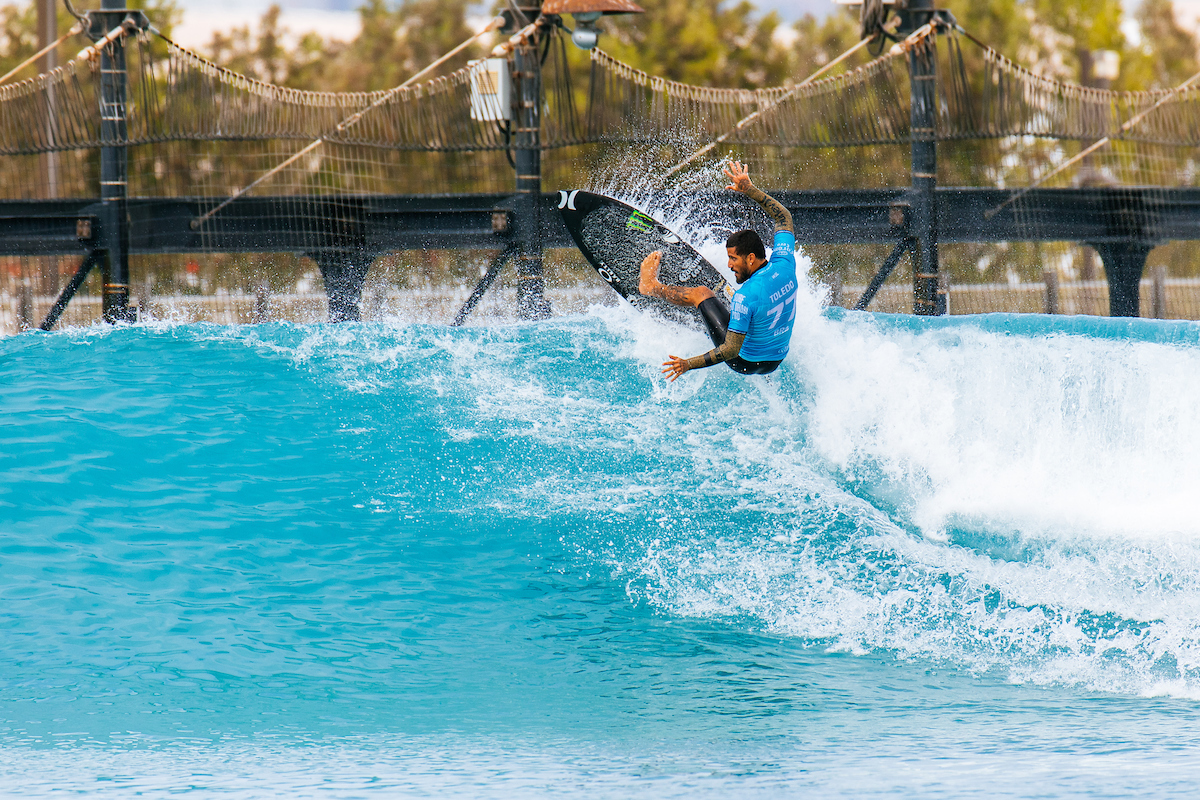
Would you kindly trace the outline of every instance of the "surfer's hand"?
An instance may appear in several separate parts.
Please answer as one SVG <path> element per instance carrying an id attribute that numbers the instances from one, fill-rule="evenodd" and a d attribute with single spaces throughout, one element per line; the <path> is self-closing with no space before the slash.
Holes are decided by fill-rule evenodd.
<path id="1" fill-rule="evenodd" d="M 669 376 L 669 380 L 673 382 L 677 378 L 690 369 L 686 360 L 673 355 L 669 355 L 669 361 L 663 363 L 663 368 L 662 373 Z"/>
<path id="2" fill-rule="evenodd" d="M 729 190 L 747 193 L 754 188 L 752 183 L 748 175 L 748 171 L 742 163 L 737 161 L 731 161 L 724 169 L 724 174 L 732 182 L 725 188 Z"/>

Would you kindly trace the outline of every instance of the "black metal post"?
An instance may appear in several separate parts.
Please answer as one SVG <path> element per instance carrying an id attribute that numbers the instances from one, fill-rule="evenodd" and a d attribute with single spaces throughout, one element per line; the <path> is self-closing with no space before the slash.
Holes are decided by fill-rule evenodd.
<path id="1" fill-rule="evenodd" d="M 57 3 L 53 0 L 37 0 L 38 49 L 43 49 L 58 39 L 57 20 Z M 51 150 L 42 154 L 45 184 L 44 196 L 49 199 L 55 199 L 59 196 L 58 185 L 59 161 L 58 152 Z M 52 142 L 56 139 L 55 130 L 55 87 L 47 86 L 46 102 L 49 108 L 47 127 L 48 140 Z M 38 69 L 44 73 L 54 70 L 58 65 L 56 50 L 51 49 L 40 59 Z"/>
<path id="2" fill-rule="evenodd" d="M 946 312 L 945 293 L 939 290 L 939 271 L 936 192 L 937 182 L 937 148 L 935 135 L 937 84 L 936 35 L 930 35 L 910 50 L 909 57 L 911 106 L 910 111 L 911 143 L 911 200 L 912 214 L 910 231 L 916 240 L 914 255 L 914 313 L 921 315 L 940 315 Z M 934 17 L 933 0 L 909 0 L 907 21 L 913 30 L 930 22 Z"/>
<path id="3" fill-rule="evenodd" d="M 896 244 L 892 251 L 855 305 L 853 310 L 866 310 L 871 302 L 898 264 L 905 252 L 914 252 L 915 244 L 911 238 L 905 238 Z"/>
<path id="4" fill-rule="evenodd" d="M 378 254 L 368 251 L 330 250 L 307 254 L 317 263 L 321 272 L 328 301 L 328 321 L 332 323 L 361 321 L 361 298 L 366 275 Z"/>
<path id="5" fill-rule="evenodd" d="M 514 50 L 512 76 L 515 82 L 514 147 L 516 174 L 518 238 L 522 244 L 517 263 L 517 313 L 520 318 L 533 320 L 548 318 L 552 310 L 544 295 L 542 226 L 541 213 L 541 172 L 540 119 L 542 91 L 540 49 L 543 37 L 550 35 L 540 28 L 538 33 L 531 36 Z M 540 15 L 540 3 L 530 5 L 529 0 L 521 0 L 519 7 L 530 22 Z"/>
<path id="6" fill-rule="evenodd" d="M 73 297 L 86 279 L 91 270 L 102 256 L 102 251 L 92 250 L 86 256 L 43 320 L 39 327 L 42 331 L 49 331 L 53 328 Z"/>
<path id="7" fill-rule="evenodd" d="M 1110 296 L 1110 315 L 1114 317 L 1140 317 L 1140 284 L 1147 257 L 1154 245 L 1143 242 L 1127 241 L 1103 243 L 1094 245 L 1101 257 L 1105 270 Z"/>
<path id="8" fill-rule="evenodd" d="M 100 159 L 101 200 L 104 220 L 101 230 L 103 240 L 101 246 L 107 253 L 104 269 L 102 309 L 104 318 L 107 322 L 132 321 L 129 305 L 129 255 L 128 172 L 127 149 L 122 143 L 127 139 L 127 108 L 126 103 L 128 83 L 124 37 L 119 37 L 103 48 L 100 59 L 101 84 L 100 95 L 101 140 L 107 144 L 101 148 Z M 93 26 L 91 33 L 96 39 L 96 21 L 100 21 L 100 37 L 122 23 L 124 13 L 92 14 Z M 102 12 L 121 12 L 124 8 L 123 0 L 102 0 Z"/>
<path id="9" fill-rule="evenodd" d="M 518 243 L 507 246 L 495 256 L 479 282 L 451 323 L 451 327 L 461 327 L 480 301 L 495 280 L 501 270 L 519 248 Z"/>

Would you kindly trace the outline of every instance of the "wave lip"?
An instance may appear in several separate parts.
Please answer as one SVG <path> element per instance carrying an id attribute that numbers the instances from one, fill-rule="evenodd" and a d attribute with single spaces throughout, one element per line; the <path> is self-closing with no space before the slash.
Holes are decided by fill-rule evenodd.
<path id="1" fill-rule="evenodd" d="M 1131 537 L 1200 533 L 1200 525 L 1190 510 L 1186 488 L 1200 478 L 1200 425 L 1185 399 L 1200 388 L 1200 349 L 1196 345 L 1063 334 L 1056 318 L 1026 324 L 1024 334 L 1013 335 L 1006 320 L 944 322 L 922 329 L 875 318 L 846 315 L 810 328 L 813 346 L 803 349 L 801 364 L 813 373 L 815 445 L 837 471 L 875 485 L 882 499 L 892 498 L 907 520 L 928 535 L 941 536 L 952 528 L 987 527 L 1001 533 L 1008 531 Z M 1195 335 L 1195 326 L 1170 326 L 1169 338 Z M 1078 332 L 1082 324 L 1068 320 L 1065 329 Z"/>

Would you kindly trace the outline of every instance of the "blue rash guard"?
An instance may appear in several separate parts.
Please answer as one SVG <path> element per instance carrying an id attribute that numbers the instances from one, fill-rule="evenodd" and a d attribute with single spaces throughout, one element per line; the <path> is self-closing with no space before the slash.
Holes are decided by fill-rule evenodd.
<path id="1" fill-rule="evenodd" d="M 794 233 L 788 231 L 777 231 L 773 240 L 773 251 L 769 261 L 754 273 L 735 293 L 731 303 L 729 331 L 746 335 L 738 357 L 747 361 L 780 361 L 787 355 L 796 313 L 797 288 Z"/>

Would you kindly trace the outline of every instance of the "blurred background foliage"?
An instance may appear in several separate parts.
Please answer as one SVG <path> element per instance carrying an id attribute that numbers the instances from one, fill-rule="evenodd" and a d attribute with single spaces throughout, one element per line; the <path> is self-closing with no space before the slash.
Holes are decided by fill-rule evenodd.
<path id="1" fill-rule="evenodd" d="M 774 11 L 763 14 L 749 0 L 642 0 L 646 14 L 602 18 L 601 46 L 617 58 L 653 75 L 687 83 L 721 87 L 759 88 L 798 81 L 848 48 L 859 38 L 854 9 L 840 8 L 822 19 L 807 15 L 789 25 Z M 336 91 L 376 90 L 392 87 L 471 35 L 473 26 L 488 18 L 488 8 L 465 0 L 368 0 L 358 9 L 362 30 L 351 42 L 327 38 L 316 31 L 290 31 L 282 24 L 280 8 L 273 5 L 256 24 L 215 32 L 201 51 L 215 62 L 256 78 L 296 88 Z M 938 5 L 952 11 L 967 31 L 1024 66 L 1059 79 L 1081 81 L 1085 53 L 1099 49 L 1117 50 L 1121 57 L 1121 73 L 1113 88 L 1137 90 L 1174 86 L 1197 70 L 1196 36 L 1179 25 L 1171 0 L 1143 0 L 1124 4 L 1118 0 L 944 0 Z M 0 70 L 7 71 L 38 50 L 35 7 L 32 2 L 0 5 Z M 176 0 L 130 0 L 128 6 L 145 9 L 157 28 L 168 37 L 184 13 Z M 445 66 L 448 71 L 485 54 L 493 43 L 486 41 Z M 59 13 L 59 30 L 65 32 L 74 21 L 63 7 Z M 75 42 L 64 45 L 62 56 L 72 55 L 80 46 Z M 570 57 L 584 63 L 588 54 L 575 50 Z M 83 2 L 81 8 L 99 4 Z"/>

